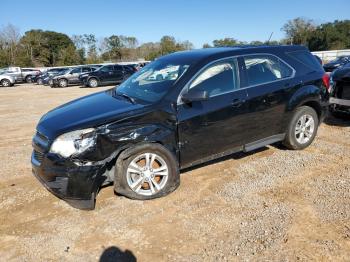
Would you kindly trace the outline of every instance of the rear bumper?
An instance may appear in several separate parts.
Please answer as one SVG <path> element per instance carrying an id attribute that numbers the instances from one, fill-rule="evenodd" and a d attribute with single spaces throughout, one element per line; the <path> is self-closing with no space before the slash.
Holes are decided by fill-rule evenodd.
<path id="1" fill-rule="evenodd" d="M 350 100 L 348 99 L 342 99 L 331 97 L 330 100 L 330 104 L 334 104 L 342 106 L 349 106 L 350 108 Z"/>
<path id="2" fill-rule="evenodd" d="M 34 150 L 31 157 L 32 169 L 33 175 L 43 184 L 45 188 L 59 198 L 65 201 L 75 208 L 82 209 L 94 209 L 96 192 L 99 186 L 102 182 L 102 172 L 103 167 L 99 165 L 80 166 L 70 160 L 60 158 L 60 157 L 54 154 L 42 154 Z"/>

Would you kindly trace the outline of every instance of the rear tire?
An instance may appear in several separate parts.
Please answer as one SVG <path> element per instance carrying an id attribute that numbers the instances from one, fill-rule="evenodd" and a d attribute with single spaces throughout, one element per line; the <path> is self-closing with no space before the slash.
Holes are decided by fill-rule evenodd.
<path id="1" fill-rule="evenodd" d="M 58 83 L 59 87 L 64 88 L 68 86 L 68 81 L 65 79 L 60 79 Z"/>
<path id="2" fill-rule="evenodd" d="M 29 74 L 27 77 L 26 75 L 25 82 L 27 83 L 31 83 L 32 82 L 31 77 Z"/>
<path id="3" fill-rule="evenodd" d="M 152 199 L 164 196 L 174 191 L 180 185 L 180 179 L 177 161 L 171 152 L 161 145 L 153 143 L 148 144 L 141 144 L 126 150 L 121 154 L 117 161 L 114 182 L 114 188 L 116 192 L 132 199 L 145 200 Z M 148 163 L 146 159 L 149 159 Z"/>
<path id="4" fill-rule="evenodd" d="M 283 143 L 287 148 L 294 150 L 300 150 L 305 148 L 309 146 L 313 141 L 317 133 L 318 126 L 319 122 L 317 113 L 314 109 L 308 106 L 301 106 L 295 110 L 295 112 L 289 124 L 287 131 L 286 136 Z"/>

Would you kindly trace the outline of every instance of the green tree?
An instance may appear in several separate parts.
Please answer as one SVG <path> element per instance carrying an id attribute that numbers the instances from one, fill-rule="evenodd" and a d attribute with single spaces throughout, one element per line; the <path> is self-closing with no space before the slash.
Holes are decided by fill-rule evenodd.
<path id="1" fill-rule="evenodd" d="M 309 49 L 313 51 L 324 50 L 330 50 L 345 49 L 350 48 L 350 20 L 338 21 L 336 20 L 335 22 L 323 24 L 317 27 L 315 31 L 310 35 L 309 40 Z"/>
<path id="2" fill-rule="evenodd" d="M 29 55 L 31 60 L 33 64 L 47 66 L 54 66 L 62 63 L 62 59 L 70 63 L 66 65 L 79 63 L 78 58 L 75 53 L 76 49 L 73 42 L 67 35 L 60 33 L 52 31 L 30 30 L 21 38 L 20 43 L 21 47 L 27 50 L 27 54 Z M 61 57 L 65 57 L 64 53 L 69 53 L 73 58 L 68 60 Z M 72 50 L 74 50 L 74 56 L 73 54 Z"/>
<path id="3" fill-rule="evenodd" d="M 241 45 L 243 43 L 233 38 L 224 38 L 222 39 L 218 39 L 213 41 L 213 46 L 216 47 L 225 47 Z"/>
<path id="4" fill-rule="evenodd" d="M 314 21 L 309 19 L 299 17 L 292 20 L 287 21 L 287 23 L 283 25 L 284 26 L 280 29 L 285 32 L 287 38 L 287 42 L 291 44 L 304 45 L 308 45 L 309 39 L 312 33 L 315 31 L 316 27 Z"/>

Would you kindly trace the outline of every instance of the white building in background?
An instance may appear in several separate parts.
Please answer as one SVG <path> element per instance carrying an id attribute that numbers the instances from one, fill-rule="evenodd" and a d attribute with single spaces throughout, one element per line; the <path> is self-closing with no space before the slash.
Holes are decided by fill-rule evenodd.
<path id="1" fill-rule="evenodd" d="M 340 50 L 322 51 L 316 51 L 311 53 L 318 56 L 325 62 L 327 62 L 333 60 L 338 57 L 341 56 L 350 56 L 350 49 L 343 49 L 345 50 Z"/>

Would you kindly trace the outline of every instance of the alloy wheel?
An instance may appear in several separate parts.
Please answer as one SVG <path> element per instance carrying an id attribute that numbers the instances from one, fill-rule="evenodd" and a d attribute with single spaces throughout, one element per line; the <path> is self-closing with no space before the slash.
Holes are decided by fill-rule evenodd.
<path id="1" fill-rule="evenodd" d="M 132 190 L 138 194 L 143 195 L 150 196 L 156 194 L 164 188 L 167 182 L 169 173 L 168 165 L 162 157 L 154 153 L 144 153 L 134 158 L 130 163 L 127 169 L 127 182 L 129 186 Z"/>
<path id="2" fill-rule="evenodd" d="M 308 114 L 304 114 L 306 115 L 302 115 L 298 120 L 296 124 L 295 131 L 295 137 L 298 143 L 303 144 L 305 144 L 309 142 L 313 135 L 315 130 L 315 122 L 312 116 Z"/>
<path id="3" fill-rule="evenodd" d="M 93 79 L 92 78 L 89 82 L 89 86 L 92 87 L 97 87 L 98 83 L 97 80 Z"/>
<path id="4" fill-rule="evenodd" d="M 10 81 L 9 81 L 5 79 L 6 80 L 4 80 L 1 82 L 2 86 L 7 87 L 11 86 L 10 85 Z"/>

